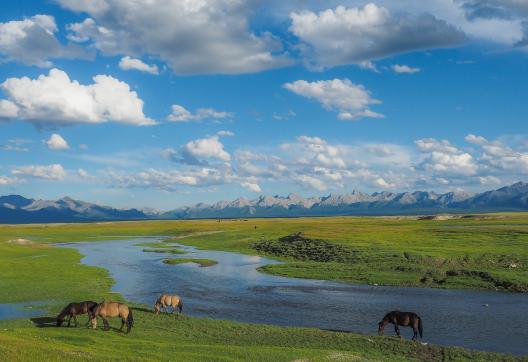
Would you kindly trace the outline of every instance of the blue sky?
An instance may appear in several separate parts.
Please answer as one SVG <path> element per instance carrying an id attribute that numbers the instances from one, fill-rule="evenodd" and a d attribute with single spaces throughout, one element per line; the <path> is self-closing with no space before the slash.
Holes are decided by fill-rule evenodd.
<path id="1" fill-rule="evenodd" d="M 528 139 L 526 135 L 528 61 L 528 4 L 519 0 L 449 0 L 409 1 L 293 1 L 289 2 L 240 0 L 160 1 L 76 0 L 2 2 L 0 14 L 0 194 L 14 193 L 36 198 L 52 199 L 66 196 L 123 207 L 149 206 L 164 209 L 200 202 L 294 192 L 307 196 L 353 191 L 454 190 L 481 191 L 528 178 Z"/>

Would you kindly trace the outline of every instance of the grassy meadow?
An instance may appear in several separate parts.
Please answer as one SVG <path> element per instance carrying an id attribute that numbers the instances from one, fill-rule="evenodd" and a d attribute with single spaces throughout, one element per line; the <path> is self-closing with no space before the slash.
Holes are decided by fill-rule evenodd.
<path id="1" fill-rule="evenodd" d="M 135 236 L 166 236 L 166 240 L 208 249 L 270 255 L 282 260 L 284 264 L 263 267 L 265 272 L 290 276 L 376 284 L 424 287 L 496 289 L 507 292 L 528 290 L 528 213 L 482 215 L 449 220 L 417 220 L 413 218 L 351 217 L 276 219 L 124 222 L 108 223 L 25 225 L 0 225 L 0 303 L 39 302 L 49 318 L 68 302 L 78 300 L 121 300 L 121 296 L 111 292 L 112 281 L 105 270 L 80 264 L 81 255 L 76 250 L 54 247 L 51 243 L 120 239 Z M 324 360 L 331 361 L 374 360 L 517 360 L 521 358 L 413 343 L 392 338 L 333 332 L 302 328 L 289 328 L 194 318 L 186 316 L 156 316 L 142 306 L 135 306 L 134 315 L 136 322 L 131 335 L 84 328 L 47 328 L 52 320 L 37 318 L 32 322 L 25 318 L 0 322 L 0 360 L 118 359 L 231 361 L 242 359 L 260 361 Z M 301 232 L 303 237 L 326 242 L 309 248 L 281 249 L 281 245 L 263 251 L 257 246 L 264 241 L 276 241 L 281 237 Z M 151 250 L 176 254 L 178 249 L 165 242 L 142 245 Z M 321 245 L 336 255 L 331 261 L 320 261 Z M 120 321 L 113 321 L 113 326 L 118 326 Z"/>

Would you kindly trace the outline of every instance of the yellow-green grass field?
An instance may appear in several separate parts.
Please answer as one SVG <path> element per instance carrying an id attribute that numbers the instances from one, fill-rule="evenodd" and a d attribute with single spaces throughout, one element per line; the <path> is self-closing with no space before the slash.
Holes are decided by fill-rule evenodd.
<path id="1" fill-rule="evenodd" d="M 73 224 L 21 225 L 0 225 L 0 303 L 41 302 L 45 317 L 54 316 L 66 302 L 80 300 L 123 299 L 111 291 L 112 280 L 105 270 L 80 264 L 81 255 L 72 249 L 54 247 L 51 243 L 119 239 L 135 236 L 166 236 L 168 240 L 201 248 L 256 254 L 254 244 L 263 240 L 272 240 L 301 231 L 306 237 L 323 240 L 349 248 L 357 258 L 347 263 L 323 263 L 282 256 L 283 264 L 264 268 L 266 272 L 291 276 L 393 285 L 496 289 L 507 291 L 526 291 L 528 280 L 528 213 L 486 215 L 450 220 L 417 220 L 413 218 L 368 218 L 344 217 L 320 218 L 128 222 Z M 0 360 L 106 359 L 208 361 L 217 360 L 308 361 L 391 360 L 518 360 L 522 358 L 436 346 L 426 346 L 393 338 L 323 331 L 315 329 L 266 326 L 179 316 L 154 315 L 143 306 L 135 306 L 134 315 L 136 322 L 131 334 L 126 336 L 113 330 L 108 332 L 83 328 L 46 328 L 51 321 L 44 318 L 0 321 Z M 164 249 L 169 244 L 157 243 L 146 247 Z M 119 326 L 120 321 L 113 321 L 114 326 Z"/>

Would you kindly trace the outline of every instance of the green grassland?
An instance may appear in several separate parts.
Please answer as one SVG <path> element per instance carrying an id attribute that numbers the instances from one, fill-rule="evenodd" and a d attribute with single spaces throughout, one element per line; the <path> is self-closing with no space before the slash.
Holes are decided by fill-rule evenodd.
<path id="1" fill-rule="evenodd" d="M 65 241 L 116 239 L 133 236 L 157 235 L 169 237 L 166 241 L 173 241 L 206 249 L 230 251 L 271 256 L 287 262 L 283 264 L 266 266 L 263 271 L 280 275 L 306 278 L 329 279 L 371 284 L 424 287 L 486 289 L 522 292 L 528 291 L 528 214 L 524 213 L 478 215 L 450 220 L 416 220 L 416 218 L 350 217 L 279 219 L 169 221 L 46 225 L 0 226 L 0 240 L 23 238 L 42 243 Z M 258 250 L 254 246 L 262 241 L 272 241 L 297 232 L 310 239 L 318 239 L 346 249 L 353 258 L 346 260 L 319 261 L 297 255 L 279 255 Z M 166 249 L 168 253 L 179 253 L 178 249 L 167 243 L 160 242 L 149 246 L 153 250 L 160 251 Z"/>
<path id="2" fill-rule="evenodd" d="M 268 272 L 292 276 L 395 285 L 429 286 L 448 288 L 477 288 L 524 291 L 528 281 L 528 214 L 498 214 L 452 220 L 416 220 L 409 218 L 358 218 L 354 217 L 275 219 L 128 222 L 110 223 L 27 225 L 0 225 L 0 303 L 25 302 L 41 302 L 50 315 L 56 313 L 65 303 L 76 300 L 121 300 L 122 296 L 111 293 L 112 280 L 106 271 L 80 264 L 81 255 L 72 249 L 54 247 L 51 243 L 121 239 L 136 236 L 165 236 L 165 240 L 207 249 L 233 251 L 254 254 L 270 253 L 256 250 L 255 245 L 263 241 L 273 241 L 290 234 L 301 232 L 304 237 L 329 243 L 332 251 L 346 250 L 347 259 L 338 258 L 325 262 L 312 258 L 313 250 L 276 256 L 285 264 L 264 268 Z M 313 360 L 513 360 L 517 358 L 435 346 L 426 346 L 392 338 L 322 331 L 314 329 L 265 326 L 179 316 L 155 315 L 139 306 L 133 311 L 137 323 L 129 337 L 115 331 L 90 330 L 85 328 L 44 328 L 44 318 L 31 322 L 24 318 L 11 321 L 0 321 L 0 360 L 118 359 L 185 360 L 260 360 L 264 361 Z M 165 244 L 145 245 L 161 250 Z"/>

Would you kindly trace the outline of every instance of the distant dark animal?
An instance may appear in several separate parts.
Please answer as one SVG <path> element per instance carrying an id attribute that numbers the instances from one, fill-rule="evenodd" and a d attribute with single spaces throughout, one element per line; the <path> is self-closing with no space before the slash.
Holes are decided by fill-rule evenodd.
<path id="1" fill-rule="evenodd" d="M 126 323 L 127 329 L 127 334 L 129 333 L 133 325 L 133 319 L 132 312 L 129 307 L 125 304 L 117 302 L 108 302 L 104 301 L 96 306 L 90 316 L 91 318 L 91 324 L 93 329 L 97 328 L 97 317 L 101 317 L 103 321 L 104 327 L 105 330 L 109 330 L 109 326 L 108 317 L 117 317 L 121 318 L 122 324 L 120 330 L 121 332 Z"/>
<path id="2" fill-rule="evenodd" d="M 77 323 L 76 315 L 88 314 L 89 316 L 88 322 L 91 318 L 90 315 L 92 310 L 98 303 L 91 301 L 84 301 L 79 303 L 71 303 L 66 306 L 57 317 L 57 327 L 62 326 L 65 318 L 68 317 L 68 321 L 67 326 L 70 327 L 70 323 L 72 318 L 73 318 L 76 328 L 78 325 L 78 321 Z"/>
<path id="3" fill-rule="evenodd" d="M 392 311 L 384 316 L 384 318 L 379 322 L 379 326 L 378 333 L 383 336 L 384 328 L 387 324 L 391 323 L 394 325 L 397 336 L 401 338 L 399 326 L 407 326 L 413 328 L 413 336 L 412 340 L 416 340 L 419 333 L 421 339 L 423 334 L 422 322 L 421 318 L 417 314 L 410 312 Z"/>
<path id="4" fill-rule="evenodd" d="M 183 304 L 182 300 L 179 296 L 175 295 L 163 294 L 156 300 L 154 307 L 156 314 L 159 314 L 161 308 L 164 308 L 166 313 L 168 313 L 168 306 L 172 307 L 172 312 L 173 314 L 177 307 L 180 314 L 181 313 L 183 308 Z"/>

